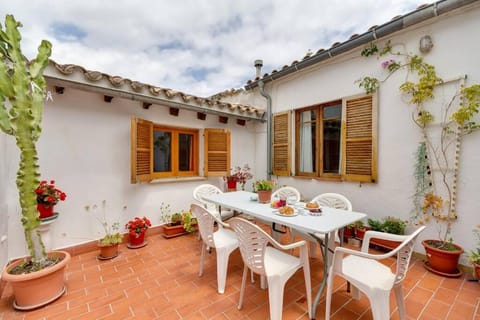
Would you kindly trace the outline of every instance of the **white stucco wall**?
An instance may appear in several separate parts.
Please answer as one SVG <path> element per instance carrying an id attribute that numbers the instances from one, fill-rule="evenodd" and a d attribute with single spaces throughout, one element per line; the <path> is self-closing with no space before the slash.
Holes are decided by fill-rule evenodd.
<path id="1" fill-rule="evenodd" d="M 173 211 L 188 209 L 193 200 L 192 191 L 198 184 L 210 182 L 223 188 L 223 181 L 221 177 L 200 181 L 165 183 L 152 183 L 130 184 L 130 118 L 134 116 L 167 125 L 197 128 L 227 128 L 231 129 L 232 166 L 248 164 L 255 170 L 254 162 L 255 146 L 255 124 L 248 120 L 245 126 L 237 125 L 234 118 L 230 118 L 228 124 L 218 123 L 218 116 L 208 115 L 205 121 L 197 120 L 196 112 L 181 110 L 178 117 L 171 116 L 167 107 L 152 105 L 149 110 L 142 109 L 141 103 L 115 97 L 111 103 L 104 103 L 102 95 L 72 89 L 67 87 L 63 95 L 55 94 L 51 87 L 54 100 L 46 102 L 44 110 L 43 131 L 38 144 L 39 161 L 42 179 L 56 179 L 56 186 L 67 193 L 67 200 L 56 205 L 56 210 L 61 214 L 50 230 L 51 248 L 59 248 L 77 244 L 102 237 L 103 230 L 92 214 L 85 211 L 85 206 L 94 204 L 101 205 L 102 200 L 106 200 L 108 221 L 119 221 L 122 226 L 133 216 L 147 216 L 155 226 L 160 224 L 160 215 L 159 208 L 162 202 L 170 205 Z M 7 198 L 0 203 L 9 203 L 9 258 L 21 256 L 26 253 L 20 221 L 20 212 L 15 185 L 15 177 L 18 161 L 16 147 L 12 142 L 6 146 L 4 137 L 0 138 L 1 157 L 6 159 L 6 163 L 0 166 L 0 178 L 9 188 L 9 192 L 0 191 L 0 199 Z M 200 146 L 200 168 L 203 173 L 203 142 Z M 127 210 L 122 210 L 123 205 L 127 205 Z"/>
<path id="2" fill-rule="evenodd" d="M 355 210 L 367 213 L 369 217 L 380 218 L 390 214 L 407 220 L 413 207 L 411 197 L 414 191 L 414 183 L 413 170 L 417 145 L 421 138 L 420 132 L 411 119 L 412 106 L 408 105 L 398 90 L 400 83 L 405 80 L 405 73 L 395 75 L 382 85 L 379 91 L 378 134 L 378 182 L 369 184 L 302 179 L 291 177 L 279 177 L 279 184 L 295 186 L 301 191 L 304 198 L 309 199 L 318 194 L 326 192 L 336 192 L 346 195 L 351 201 Z M 384 59 L 360 57 L 361 47 L 354 52 L 335 58 L 306 70 L 267 84 L 265 89 L 272 95 L 273 113 L 299 108 L 363 93 L 355 81 L 367 75 L 383 78 L 386 74 L 379 65 Z M 480 49 L 477 32 L 480 28 L 480 10 L 478 5 L 462 12 L 448 15 L 427 24 L 407 29 L 387 39 L 383 39 L 379 43 L 389 40 L 400 49 L 404 48 L 410 53 L 419 53 L 418 44 L 421 36 L 428 34 L 433 38 L 434 46 L 431 52 L 423 56 L 427 62 L 436 66 L 438 75 L 447 80 L 467 73 L 466 85 L 480 83 L 480 61 L 477 57 Z M 480 185 L 480 174 L 478 168 L 480 157 L 480 131 L 465 138 L 462 147 L 462 158 L 458 188 L 457 210 L 459 218 L 454 224 L 452 235 L 455 242 L 463 246 L 467 252 L 475 246 L 471 229 L 480 222 L 478 192 Z M 426 231 L 421 235 L 422 239 L 437 237 L 436 227 L 430 224 Z M 418 244 L 415 251 L 424 253 L 423 248 Z M 265 162 L 258 158 L 264 155 L 257 154 L 257 162 Z M 296 140 L 292 131 L 292 141 Z M 465 256 L 461 261 L 466 264 Z"/>

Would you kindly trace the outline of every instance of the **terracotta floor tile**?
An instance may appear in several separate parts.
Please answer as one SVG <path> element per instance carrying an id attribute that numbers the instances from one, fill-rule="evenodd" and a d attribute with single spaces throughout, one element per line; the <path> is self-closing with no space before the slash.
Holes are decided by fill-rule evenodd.
<path id="1" fill-rule="evenodd" d="M 112 260 L 104 261 L 96 259 L 98 252 L 87 252 L 73 257 L 67 268 L 67 293 L 56 301 L 43 308 L 27 312 L 14 311 L 11 286 L 7 285 L 0 300 L 0 320 L 94 320 L 164 319 L 169 320 L 266 320 L 269 315 L 268 290 L 261 289 L 258 274 L 253 285 L 248 277 L 243 309 L 237 309 L 243 270 L 243 263 L 239 251 L 234 251 L 230 256 L 225 294 L 217 294 L 216 269 L 216 256 L 214 252 L 206 257 L 203 276 L 199 278 L 200 243 L 194 234 L 166 240 L 159 235 L 148 236 L 148 246 L 133 250 L 121 244 L 119 256 Z M 412 260 L 404 285 L 408 320 L 467 319 L 480 320 L 480 283 L 466 281 L 471 275 L 464 275 L 457 279 L 448 279 L 428 272 L 420 260 Z M 371 320 L 370 302 L 363 294 L 357 302 L 346 291 L 346 282 L 339 277 L 334 280 L 333 319 Z M 285 285 L 283 318 L 287 320 L 308 320 L 303 273 L 300 269 Z M 310 260 L 313 299 L 323 278 L 323 260 L 317 249 L 317 256 Z M 324 320 L 325 300 L 323 295 L 317 309 L 316 320 Z M 391 320 L 399 319 L 393 293 L 390 300 L 392 308 Z M 389 259 L 381 262 L 393 268 L 395 260 Z"/>

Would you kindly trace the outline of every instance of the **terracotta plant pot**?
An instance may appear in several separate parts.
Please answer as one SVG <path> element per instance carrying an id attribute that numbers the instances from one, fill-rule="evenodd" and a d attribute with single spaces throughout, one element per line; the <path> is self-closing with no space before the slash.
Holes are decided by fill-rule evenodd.
<path id="1" fill-rule="evenodd" d="M 97 257 L 98 259 L 103 260 L 107 260 L 112 259 L 118 256 L 118 248 L 119 244 L 103 245 L 102 246 L 99 242 L 98 245 L 98 246 L 100 250 L 100 254 Z"/>
<path id="2" fill-rule="evenodd" d="M 464 251 L 461 247 L 455 244 L 451 244 L 456 248 L 456 250 L 450 251 L 439 249 L 429 244 L 438 244 L 442 242 L 438 240 L 425 240 L 421 242 L 425 249 L 427 258 L 425 266 L 428 270 L 441 275 L 449 277 L 457 277 L 461 275 L 461 272 L 457 268 L 459 259 L 461 255 Z"/>
<path id="3" fill-rule="evenodd" d="M 272 190 L 263 190 L 261 191 L 257 191 L 258 197 L 258 202 L 261 203 L 270 203 L 271 199 Z"/>
<path id="4" fill-rule="evenodd" d="M 374 245 L 387 249 L 392 250 L 394 249 L 401 244 L 401 242 L 388 240 L 376 238 L 371 238 L 370 241 L 370 245 Z"/>
<path id="5" fill-rule="evenodd" d="M 356 228 L 355 232 L 357 240 L 358 239 L 363 240 L 364 236 L 366 231 L 370 230 L 371 228 L 367 226 L 363 226 L 365 227 L 360 227 Z"/>
<path id="6" fill-rule="evenodd" d="M 18 259 L 6 267 L 2 274 L 2 279 L 10 283 L 12 287 L 15 299 L 13 304 L 14 308 L 21 310 L 30 310 L 44 306 L 54 301 L 64 294 L 65 290 L 65 268 L 71 258 L 70 253 L 63 251 L 53 251 L 47 254 L 50 257 L 58 257 L 61 259 L 57 264 L 38 271 L 26 274 L 17 275 L 8 273 L 9 270 L 23 262 L 23 259 Z"/>
<path id="7" fill-rule="evenodd" d="M 162 230 L 162 236 L 166 238 L 171 238 L 183 235 L 188 233 L 181 224 L 177 225 L 170 225 L 166 224 L 161 226 Z"/>

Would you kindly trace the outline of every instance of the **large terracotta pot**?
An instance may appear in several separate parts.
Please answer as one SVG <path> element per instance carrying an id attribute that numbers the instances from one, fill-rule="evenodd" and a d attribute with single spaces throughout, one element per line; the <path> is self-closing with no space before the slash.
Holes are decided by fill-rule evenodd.
<path id="1" fill-rule="evenodd" d="M 38 203 L 37 205 L 37 209 L 39 212 L 40 219 L 44 219 L 53 216 L 54 212 L 54 206 L 47 206 L 43 204 Z"/>
<path id="2" fill-rule="evenodd" d="M 263 190 L 261 191 L 257 191 L 258 197 L 258 202 L 261 203 L 270 203 L 272 191 L 270 190 Z"/>
<path id="3" fill-rule="evenodd" d="M 57 264 L 32 273 L 17 275 L 8 273 L 12 268 L 22 263 L 24 259 L 18 259 L 6 267 L 2 274 L 2 279 L 10 283 L 12 287 L 15 299 L 13 306 L 17 309 L 22 310 L 29 310 L 44 306 L 54 301 L 64 294 L 65 290 L 65 268 L 71 258 L 70 253 L 63 251 L 53 251 L 47 254 L 50 257 L 58 257 L 61 259 Z"/>
<path id="4" fill-rule="evenodd" d="M 441 275 L 452 277 L 460 276 L 461 272 L 457 268 L 459 259 L 461 255 L 464 251 L 461 247 L 455 244 L 451 244 L 457 249 L 453 251 L 450 251 L 439 249 L 429 244 L 437 244 L 442 242 L 438 240 L 425 240 L 421 242 L 425 249 L 427 258 L 427 263 L 425 266 L 428 270 Z"/>

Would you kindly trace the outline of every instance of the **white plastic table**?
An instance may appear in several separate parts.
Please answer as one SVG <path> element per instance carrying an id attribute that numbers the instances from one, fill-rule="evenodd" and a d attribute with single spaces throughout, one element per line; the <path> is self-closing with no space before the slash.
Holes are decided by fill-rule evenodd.
<path id="1" fill-rule="evenodd" d="M 312 306 L 312 316 L 315 320 L 316 309 L 322 293 L 326 285 L 327 276 L 334 247 L 334 241 L 329 241 L 329 239 L 335 239 L 335 231 L 339 229 L 366 217 L 366 214 L 358 212 L 325 207 L 322 207 L 322 213 L 318 216 L 299 214 L 295 216 L 282 216 L 275 213 L 272 209 L 269 203 L 262 204 L 254 200 L 257 195 L 254 193 L 243 191 L 236 191 L 225 193 L 208 195 L 203 198 L 220 206 L 232 209 L 266 221 L 283 225 L 306 232 L 315 238 L 319 242 L 321 250 L 323 250 L 324 264 L 324 275 L 318 292 Z M 326 235 L 323 241 L 314 234 L 319 233 Z"/>

